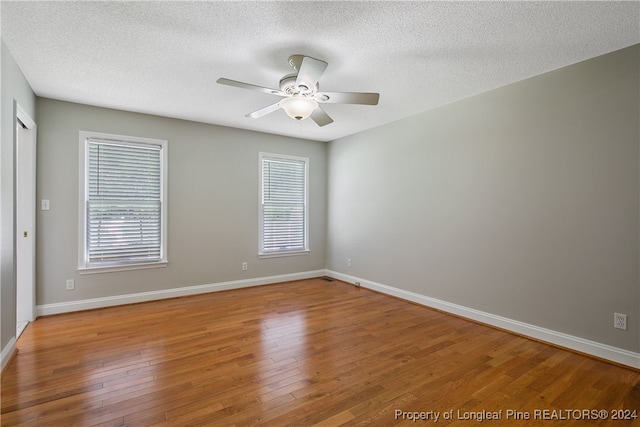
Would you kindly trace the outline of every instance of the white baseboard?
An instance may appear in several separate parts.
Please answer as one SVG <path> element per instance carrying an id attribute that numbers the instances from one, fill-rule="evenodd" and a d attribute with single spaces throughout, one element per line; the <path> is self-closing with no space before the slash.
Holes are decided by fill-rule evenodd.
<path id="1" fill-rule="evenodd" d="M 13 336 L 4 348 L 0 354 L 0 372 L 3 371 L 15 353 L 17 349 L 16 348 L 16 340 Z"/>
<path id="2" fill-rule="evenodd" d="M 366 288 L 456 315 L 542 341 L 635 368 L 640 370 L 640 354 L 630 351 L 559 332 L 463 306 L 404 290 L 333 271 L 327 270 L 326 275 L 349 283 L 360 282 L 361 286 Z"/>
<path id="3" fill-rule="evenodd" d="M 311 278 L 325 276 L 327 270 L 317 270 L 304 272 L 255 278 L 209 284 L 190 286 L 153 291 L 97 298 L 59 303 L 47 304 L 36 306 L 36 315 L 40 316 L 56 314 L 121 305 L 185 296 L 207 293 L 225 290 L 264 285 L 288 281 L 307 279 Z"/>
<path id="4" fill-rule="evenodd" d="M 299 280 L 317 277 L 328 276 L 351 283 L 358 281 L 363 287 L 472 320 L 573 350 L 635 368 L 640 370 L 640 354 L 626 350 L 511 319 L 404 290 L 330 270 L 312 271 L 217 283 L 130 294 L 83 300 L 41 305 L 36 307 L 37 316 L 56 314 L 177 297 L 277 283 L 286 281 Z M 2 350 L 2 368 L 9 361 L 15 350 L 15 339 Z"/>

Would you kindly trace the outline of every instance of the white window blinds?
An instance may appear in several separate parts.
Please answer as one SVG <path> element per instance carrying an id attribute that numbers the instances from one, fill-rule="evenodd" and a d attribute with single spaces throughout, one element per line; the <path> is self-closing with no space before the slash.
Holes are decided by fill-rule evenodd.
<path id="1" fill-rule="evenodd" d="M 86 242 L 85 250 L 86 266 L 91 267 L 156 262 L 163 259 L 162 206 L 163 201 L 162 158 L 162 145 L 130 143 L 96 139 L 88 139 L 86 149 Z"/>
<path id="2" fill-rule="evenodd" d="M 275 254 L 285 252 L 307 251 L 307 169 L 308 159 L 289 157 L 275 157 L 261 153 L 261 254 Z"/>

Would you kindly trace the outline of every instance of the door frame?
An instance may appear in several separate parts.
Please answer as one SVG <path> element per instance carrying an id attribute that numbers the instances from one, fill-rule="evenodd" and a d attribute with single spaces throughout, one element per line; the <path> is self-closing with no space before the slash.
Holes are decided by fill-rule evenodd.
<path id="1" fill-rule="evenodd" d="M 36 138 L 37 127 L 35 121 L 14 101 L 15 114 L 14 127 L 15 178 L 14 189 L 14 209 L 15 227 L 14 231 L 16 300 L 16 321 L 35 321 L 36 307 L 35 289 L 36 275 L 35 261 L 36 257 L 36 152 L 37 143 Z M 27 237 L 23 236 L 26 231 Z"/>

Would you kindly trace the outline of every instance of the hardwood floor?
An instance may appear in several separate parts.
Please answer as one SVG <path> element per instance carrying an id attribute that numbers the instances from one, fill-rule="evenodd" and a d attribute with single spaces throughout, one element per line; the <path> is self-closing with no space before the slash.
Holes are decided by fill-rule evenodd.
<path id="1" fill-rule="evenodd" d="M 614 415 L 631 418 L 640 408 L 640 372 L 586 357 L 337 281 L 314 279 L 41 318 L 29 325 L 18 342 L 19 354 L 2 374 L 1 425 L 73 426 L 102 426 L 271 425 L 275 426 L 400 425 L 436 425 L 619 426 L 640 425 L 640 419 L 613 420 Z M 584 411 L 607 410 L 607 419 L 593 419 L 597 413 Z"/>

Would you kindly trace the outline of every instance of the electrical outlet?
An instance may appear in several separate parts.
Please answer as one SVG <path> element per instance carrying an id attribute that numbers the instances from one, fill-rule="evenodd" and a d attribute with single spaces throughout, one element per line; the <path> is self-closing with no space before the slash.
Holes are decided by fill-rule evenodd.
<path id="1" fill-rule="evenodd" d="M 74 290 L 75 288 L 75 283 L 74 279 L 67 279 L 66 282 L 66 290 Z"/>
<path id="2" fill-rule="evenodd" d="M 352 261 L 351 259 L 347 259 L 347 266 L 350 267 L 352 266 Z"/>
<path id="3" fill-rule="evenodd" d="M 623 330 L 627 330 L 627 316 L 626 314 L 614 313 L 614 328 L 622 329 Z"/>
<path id="4" fill-rule="evenodd" d="M 243 271 L 247 271 L 248 269 L 248 263 L 246 262 L 242 262 L 242 269 Z"/>

